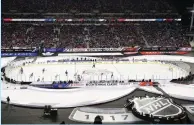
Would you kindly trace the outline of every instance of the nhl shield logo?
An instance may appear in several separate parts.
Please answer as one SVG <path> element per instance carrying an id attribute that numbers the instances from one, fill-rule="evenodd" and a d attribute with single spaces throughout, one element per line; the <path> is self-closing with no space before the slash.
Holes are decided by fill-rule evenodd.
<path id="1" fill-rule="evenodd" d="M 185 117 L 185 113 L 182 107 L 174 103 L 171 99 L 162 97 L 138 97 L 140 98 L 135 98 L 131 100 L 130 99 L 131 106 L 130 104 L 133 113 L 138 117 L 144 119 L 148 120 L 149 118 L 152 122 L 154 120 L 161 123 L 170 123 L 176 119 L 176 118 L 179 119 L 183 117 Z M 171 122 L 168 122 L 169 121 Z"/>

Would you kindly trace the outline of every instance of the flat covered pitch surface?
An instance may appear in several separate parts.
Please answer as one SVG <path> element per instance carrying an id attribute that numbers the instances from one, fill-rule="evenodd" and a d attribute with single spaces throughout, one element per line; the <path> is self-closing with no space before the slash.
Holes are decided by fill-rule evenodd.
<path id="1" fill-rule="evenodd" d="M 50 118 L 44 118 L 43 115 L 43 109 L 34 109 L 26 108 L 11 106 L 7 106 L 6 104 L 2 104 L 2 124 L 58 124 L 62 121 L 64 121 L 67 123 L 72 124 L 77 123 L 79 122 L 75 122 L 68 119 L 69 116 L 73 110 L 75 108 L 62 109 L 58 109 L 58 117 L 54 119 Z M 123 108 L 123 106 L 125 103 L 127 98 L 131 98 L 134 96 L 145 96 L 145 94 L 149 95 L 150 96 L 158 96 L 155 94 L 150 93 L 140 90 L 136 90 L 136 91 L 127 96 L 124 97 L 116 101 L 111 102 L 104 104 L 97 105 L 91 106 L 89 107 L 107 108 Z M 193 104 L 194 102 L 177 100 L 178 99 L 174 99 L 177 103 L 184 104 Z"/>

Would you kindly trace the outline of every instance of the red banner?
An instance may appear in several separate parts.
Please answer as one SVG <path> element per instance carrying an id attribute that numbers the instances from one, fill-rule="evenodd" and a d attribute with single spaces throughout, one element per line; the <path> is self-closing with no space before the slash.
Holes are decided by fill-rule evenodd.
<path id="1" fill-rule="evenodd" d="M 150 52 L 140 52 L 140 54 L 145 55 L 156 55 L 169 54 L 173 54 L 182 55 L 190 53 L 188 52 L 182 51 L 178 51 L 164 52 L 152 51 Z"/>

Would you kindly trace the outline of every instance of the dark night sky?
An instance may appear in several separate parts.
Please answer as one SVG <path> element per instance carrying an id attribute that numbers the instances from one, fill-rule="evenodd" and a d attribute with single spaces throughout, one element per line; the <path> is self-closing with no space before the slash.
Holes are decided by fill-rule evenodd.
<path id="1" fill-rule="evenodd" d="M 166 0 L 170 3 L 172 4 L 170 5 L 174 5 L 177 9 L 180 15 L 181 13 L 182 17 L 182 20 L 183 24 L 187 24 L 185 25 L 189 24 L 190 20 L 191 13 L 188 13 L 188 10 L 185 8 L 190 7 L 192 7 L 194 3 L 194 0 Z M 7 3 L 11 0 L 3 0 L 2 3 L 3 4 Z M 156 1 L 158 0 L 154 0 Z"/>
<path id="2" fill-rule="evenodd" d="M 184 25 L 188 25 L 190 22 L 191 13 L 188 13 L 187 7 L 192 7 L 194 3 L 194 0 L 169 0 L 169 2 L 173 4 L 177 9 L 177 10 L 182 16 L 182 21 Z"/>
<path id="3" fill-rule="evenodd" d="M 180 13 L 182 14 L 185 10 L 186 12 L 186 7 L 192 7 L 194 3 L 194 0 L 168 0 L 173 4 L 174 4 L 177 9 L 179 12 Z"/>

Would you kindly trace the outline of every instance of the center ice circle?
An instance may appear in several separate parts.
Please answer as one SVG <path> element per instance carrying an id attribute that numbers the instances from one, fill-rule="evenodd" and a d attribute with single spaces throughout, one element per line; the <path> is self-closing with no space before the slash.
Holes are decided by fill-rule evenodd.
<path id="1" fill-rule="evenodd" d="M 7 74 L 8 77 L 13 79 L 17 81 L 33 82 L 38 80 L 43 81 L 62 81 L 73 80 L 73 81 L 77 80 L 77 76 L 80 76 L 82 81 L 101 80 L 127 80 L 131 79 L 138 80 L 146 79 L 165 80 L 183 77 L 189 74 L 187 72 L 179 67 L 169 63 L 165 63 L 154 61 L 156 62 L 109 62 L 105 61 L 107 62 L 99 62 L 95 63 L 95 68 L 93 68 L 93 63 L 91 62 L 74 62 L 70 63 L 70 62 L 61 63 L 31 64 L 14 68 L 10 70 Z M 23 74 L 20 73 L 20 71 L 21 67 L 23 68 Z M 30 76 L 33 72 L 33 76 L 31 78 Z M 45 69 L 44 73 L 43 69 Z"/>

